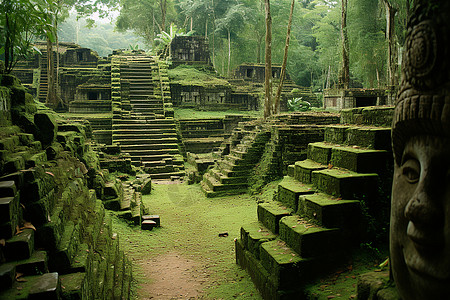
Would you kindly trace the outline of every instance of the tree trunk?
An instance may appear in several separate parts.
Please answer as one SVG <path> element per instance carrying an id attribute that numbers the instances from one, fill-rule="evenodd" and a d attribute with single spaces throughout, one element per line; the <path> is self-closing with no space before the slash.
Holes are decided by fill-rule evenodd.
<path id="1" fill-rule="evenodd" d="M 213 42 L 212 57 L 213 55 L 212 62 L 213 66 L 215 66 L 215 33 L 216 29 L 215 22 L 215 15 L 214 0 L 211 0 L 212 4 L 212 8 L 213 22 Z"/>
<path id="2" fill-rule="evenodd" d="M 329 89 L 330 87 L 330 83 L 331 69 L 331 65 L 329 65 L 327 77 L 326 84 L 326 89 Z"/>
<path id="3" fill-rule="evenodd" d="M 342 13 L 341 28 L 342 50 L 342 67 L 340 76 L 339 81 L 339 87 L 344 89 L 348 89 L 349 87 L 350 76 L 349 73 L 349 43 L 348 38 L 346 21 L 347 21 L 347 0 L 342 0 Z"/>
<path id="4" fill-rule="evenodd" d="M 292 0 L 291 8 L 290 12 L 288 25 L 286 39 L 284 56 L 281 70 L 280 81 L 277 91 L 273 109 L 274 114 L 278 114 L 280 111 L 280 102 L 281 94 L 286 74 L 286 69 L 288 54 L 289 45 L 290 41 L 290 36 L 292 23 L 293 11 L 294 13 L 295 0 Z"/>
<path id="5" fill-rule="evenodd" d="M 264 114 L 264 118 L 270 117 L 272 114 L 272 75 L 271 54 L 272 32 L 272 20 L 270 10 L 270 0 L 265 0 L 265 22 L 266 26 L 265 53 L 265 97 Z"/>
<path id="6" fill-rule="evenodd" d="M 231 57 L 231 36 L 230 31 L 231 30 L 227 29 L 228 33 L 228 60 L 227 73 L 228 77 L 230 77 L 230 73 Z"/>
<path id="7" fill-rule="evenodd" d="M 161 13 L 161 27 L 162 31 L 165 31 L 166 14 L 167 8 L 167 0 L 161 0 L 159 1 L 160 5 Z"/>
<path id="8" fill-rule="evenodd" d="M 13 54 L 11 43 L 12 39 L 11 36 L 10 27 L 9 14 L 7 13 L 5 14 L 6 22 L 6 30 L 5 49 L 5 54 L 4 52 L 5 58 L 5 73 L 7 74 L 11 72 L 12 68 L 12 64 L 13 58 L 9 56 L 11 55 L 9 54 Z"/>
<path id="9" fill-rule="evenodd" d="M 47 85 L 47 91 L 46 104 L 53 108 L 56 108 L 57 104 L 56 96 L 55 91 L 54 68 L 53 51 L 53 46 L 49 36 L 47 36 L 47 80 L 48 78 Z"/>
<path id="10" fill-rule="evenodd" d="M 398 67 L 397 63 L 398 57 L 398 53 L 395 40 L 395 17 L 396 11 L 389 2 L 388 0 L 384 0 L 385 7 L 386 11 L 386 36 L 388 44 L 387 65 L 387 73 L 388 85 L 391 86 L 396 87 L 398 83 L 398 75 L 397 77 Z"/>

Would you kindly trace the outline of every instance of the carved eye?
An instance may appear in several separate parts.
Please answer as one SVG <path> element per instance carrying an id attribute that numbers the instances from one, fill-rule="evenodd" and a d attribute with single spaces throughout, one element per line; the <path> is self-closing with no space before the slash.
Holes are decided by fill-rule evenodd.
<path id="1" fill-rule="evenodd" d="M 419 162 L 415 159 L 408 159 L 402 166 L 402 174 L 409 183 L 413 184 L 418 182 L 420 177 L 420 166 Z"/>

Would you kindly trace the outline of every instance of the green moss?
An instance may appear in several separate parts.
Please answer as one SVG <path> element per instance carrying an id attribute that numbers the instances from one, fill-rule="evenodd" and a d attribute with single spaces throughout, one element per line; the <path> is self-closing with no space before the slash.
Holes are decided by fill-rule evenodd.
<path id="1" fill-rule="evenodd" d="M 168 74 L 171 81 L 173 83 L 184 85 L 195 86 L 213 87 L 218 86 L 230 86 L 229 82 L 223 79 L 220 79 L 210 73 L 202 71 L 194 67 L 186 65 L 181 65 L 173 69 L 168 70 Z"/>
<path id="2" fill-rule="evenodd" d="M 143 196 L 143 201 L 150 211 L 161 216 L 161 228 L 155 228 L 151 231 L 141 231 L 136 227 L 132 227 L 114 217 L 114 231 L 119 233 L 126 255 L 135 261 L 150 260 L 166 253 L 170 249 L 182 256 L 195 261 L 207 274 L 209 284 L 204 287 L 203 295 L 205 299 L 232 299 L 237 297 L 241 299 L 261 299 L 248 274 L 235 264 L 234 238 L 239 237 L 242 220 L 256 221 L 256 203 L 247 195 L 223 197 L 219 198 L 206 198 L 199 185 L 175 184 L 164 185 L 160 184 L 154 184 L 152 194 Z M 133 269 L 133 277 L 137 280 L 138 287 L 147 283 L 153 278 L 147 278 L 141 264 L 134 264 Z M 219 232 L 228 232 L 229 237 L 218 237 Z M 139 288 L 136 293 L 142 293 Z"/>

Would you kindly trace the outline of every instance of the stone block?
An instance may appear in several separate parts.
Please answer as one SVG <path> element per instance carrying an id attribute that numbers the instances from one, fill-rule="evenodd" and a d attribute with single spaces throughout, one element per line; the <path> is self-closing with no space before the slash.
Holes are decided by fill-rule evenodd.
<path id="1" fill-rule="evenodd" d="M 151 220 L 155 222 L 157 227 L 161 226 L 160 225 L 160 216 L 158 215 L 146 215 L 142 216 L 142 218 L 143 221 L 147 220 Z"/>
<path id="2" fill-rule="evenodd" d="M 364 173 L 373 172 L 379 172 L 386 168 L 386 163 L 390 158 L 392 161 L 392 154 L 384 150 L 374 150 L 362 149 L 354 147 L 333 147 L 331 157 L 331 164 L 335 167 L 344 168 L 354 172 Z"/>
<path id="3" fill-rule="evenodd" d="M 358 295 L 358 299 L 366 300 L 373 299 L 377 299 L 377 293 L 384 288 L 388 287 L 389 281 L 389 271 L 386 271 L 380 272 L 370 272 L 363 274 L 358 277 L 357 290 Z"/>
<path id="4" fill-rule="evenodd" d="M 380 150 L 384 150 L 391 151 L 391 128 L 361 128 L 355 127 L 349 129 L 348 132 L 346 144 L 349 145 L 355 145 L 366 148 Z"/>
<path id="5" fill-rule="evenodd" d="M 141 225 L 141 229 L 144 230 L 152 230 L 155 226 L 156 228 L 156 222 L 151 220 L 146 220 L 142 221 Z"/>
<path id="6" fill-rule="evenodd" d="M 28 299 L 38 299 L 59 300 L 61 293 L 61 287 L 58 273 L 54 272 L 55 273 L 48 273 L 41 275 L 37 281 L 33 285 L 30 289 Z"/>
<path id="7" fill-rule="evenodd" d="M 260 256 L 260 260 L 265 269 L 269 272 L 271 279 L 278 290 L 291 289 L 302 285 L 307 277 L 308 271 L 311 267 L 311 260 L 303 258 L 286 244 L 286 243 L 280 240 L 275 240 L 267 242 L 261 244 Z"/>
<path id="8" fill-rule="evenodd" d="M 22 229 L 24 230 L 20 233 L 7 240 L 5 245 L 4 250 L 5 257 L 7 261 L 12 261 L 26 259 L 30 258 L 34 248 L 34 229 Z"/>
<path id="9" fill-rule="evenodd" d="M 46 147 L 46 146 L 51 145 L 56 138 L 58 129 L 58 126 L 53 116 L 49 113 L 38 113 L 34 115 L 34 122 L 38 130 L 37 135 L 37 140 L 41 141 L 42 145 Z"/>
<path id="10" fill-rule="evenodd" d="M 326 168 L 326 166 L 309 159 L 306 160 L 295 162 L 294 177 L 295 179 L 305 184 L 309 184 L 312 180 L 312 176 L 311 176 L 313 171 L 321 170 Z"/>
<path id="11" fill-rule="evenodd" d="M 377 198 L 378 179 L 378 175 L 370 173 L 366 174 L 357 173 L 342 169 L 332 168 L 334 169 L 326 169 L 312 172 L 312 184 L 319 190 L 335 197 L 348 199 L 363 200 L 369 200 Z"/>
<path id="12" fill-rule="evenodd" d="M 71 222 L 67 222 L 65 225 L 63 234 L 61 235 L 61 239 L 57 247 L 57 250 L 49 256 L 49 270 L 58 272 L 63 273 L 70 268 L 73 261 L 73 258 L 75 255 L 79 241 L 79 226 L 74 224 Z"/>
<path id="13" fill-rule="evenodd" d="M 37 275 L 49 272 L 48 271 L 47 258 L 47 251 L 34 251 L 32 255 L 29 259 L 13 262 L 12 264 L 16 265 L 16 271 L 23 274 L 24 276 Z"/>
<path id="14" fill-rule="evenodd" d="M 337 198 L 330 197 L 329 195 L 319 193 L 315 194 L 301 196 L 299 205 L 298 214 L 309 218 L 328 228 L 338 228 L 355 226 L 359 223 L 361 211 L 360 202 L 357 200 L 344 200 Z"/>
<path id="15" fill-rule="evenodd" d="M 0 291 L 7 289 L 12 287 L 14 280 L 15 282 L 16 270 L 15 265 L 11 263 L 8 263 L 4 264 L 0 264 Z"/>
<path id="16" fill-rule="evenodd" d="M 18 208 L 18 202 L 19 202 L 17 197 L 6 197 L 4 198 L 0 198 L 0 224 L 6 223 L 11 221 L 13 218 L 13 214 L 14 216 L 17 212 Z"/>
<path id="17" fill-rule="evenodd" d="M 21 172 L 14 172 L 1 177 L 0 178 L 0 183 L 6 181 L 13 181 L 17 189 L 19 189 L 19 190 L 23 188 L 24 180 L 24 174 Z M 7 196 L 11 194 L 3 194 L 0 190 L 0 192 L 2 196 Z"/>
<path id="18" fill-rule="evenodd" d="M 295 212 L 296 210 L 297 212 L 299 196 L 302 195 L 314 193 L 316 191 L 309 185 L 305 185 L 301 183 L 293 178 L 288 176 L 285 176 L 278 186 L 278 201 L 282 203 Z"/>
<path id="19" fill-rule="evenodd" d="M 260 256 L 260 245 L 265 242 L 269 241 L 274 240 L 277 236 L 264 227 L 262 223 L 258 222 L 255 222 L 248 224 L 241 227 L 241 240 L 245 249 L 252 253 L 258 260 Z"/>
<path id="20" fill-rule="evenodd" d="M 26 161 L 26 168 L 32 168 L 41 165 L 47 161 L 47 155 L 46 151 L 42 151 L 38 153 L 31 156 L 31 158 Z"/>
<path id="21" fill-rule="evenodd" d="M 342 145 L 343 144 L 344 144 L 347 139 L 347 131 L 350 127 L 351 126 L 335 125 L 330 125 L 325 127 L 324 136 L 324 141 L 329 143 Z"/>
<path id="22" fill-rule="evenodd" d="M 328 165 L 330 161 L 331 157 L 331 152 L 332 146 L 333 145 L 322 142 L 318 142 L 316 143 L 312 143 L 308 144 L 308 155 L 307 153 L 308 159 L 324 165 Z"/>
<path id="23" fill-rule="evenodd" d="M 17 192 L 17 190 L 16 185 L 14 181 L 9 180 L 7 181 L 0 181 L 0 195 L 2 195 L 2 197 L 15 197 Z"/>
<path id="24" fill-rule="evenodd" d="M 330 229 L 321 227 L 310 222 L 309 221 L 298 216 L 289 216 L 281 219 L 280 224 L 280 239 L 281 239 L 298 254 L 303 257 L 318 257 L 328 255 L 331 253 L 339 253 L 342 249 L 341 236 L 338 229 Z"/>
<path id="25" fill-rule="evenodd" d="M 258 219 L 264 226 L 274 234 L 278 234 L 279 225 L 279 221 L 280 221 L 282 217 L 289 216 L 293 210 L 287 208 L 284 206 L 277 202 L 269 202 L 263 203 L 258 205 L 257 211 Z"/>
<path id="26" fill-rule="evenodd" d="M 86 272 L 76 272 L 59 276 L 62 287 L 62 299 L 83 299 L 82 293 L 86 278 Z"/>

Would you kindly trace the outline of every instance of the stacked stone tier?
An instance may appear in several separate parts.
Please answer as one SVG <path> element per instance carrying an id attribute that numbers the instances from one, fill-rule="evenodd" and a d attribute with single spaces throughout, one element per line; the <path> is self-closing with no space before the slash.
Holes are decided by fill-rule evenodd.
<path id="1" fill-rule="evenodd" d="M 362 212 L 364 208 L 370 215 L 380 198 L 379 191 L 386 173 L 390 168 L 392 154 L 387 150 L 390 143 L 389 129 L 336 125 L 325 126 L 325 141 L 308 144 L 307 159 L 289 166 L 288 173 L 279 184 L 273 200 L 258 205 L 258 222 L 246 225 L 241 228 L 241 237 L 235 242 L 237 263 L 248 271 L 264 299 L 304 299 L 304 285 L 323 274 L 331 272 L 340 264 L 344 263 L 353 249 L 360 243 L 366 230 Z"/>

